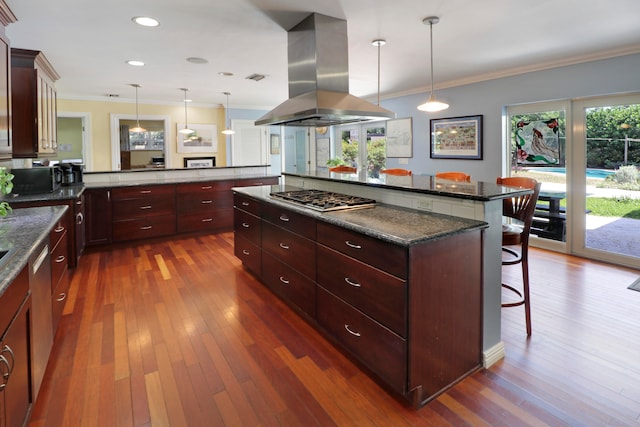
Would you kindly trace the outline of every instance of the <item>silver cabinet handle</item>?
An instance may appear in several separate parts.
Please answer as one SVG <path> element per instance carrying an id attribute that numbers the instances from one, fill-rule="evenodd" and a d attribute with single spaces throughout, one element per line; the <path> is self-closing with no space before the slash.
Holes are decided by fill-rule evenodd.
<path id="1" fill-rule="evenodd" d="M 81 212 L 77 214 L 76 219 L 76 224 L 79 225 L 83 224 L 84 220 L 84 216 Z"/>
<path id="2" fill-rule="evenodd" d="M 140 230 L 148 230 L 154 228 L 151 226 L 144 226 L 140 227 Z"/>
<path id="3" fill-rule="evenodd" d="M 362 285 L 357 282 L 354 282 L 347 277 L 344 278 L 344 279 L 346 283 L 350 285 L 351 286 L 360 288 L 361 286 Z"/>
<path id="4" fill-rule="evenodd" d="M 151 192 L 151 190 L 140 190 L 139 193 L 142 194 L 150 194 Z"/>
<path id="5" fill-rule="evenodd" d="M 281 214 L 279 218 L 281 221 L 285 222 L 289 222 L 290 220 L 290 218 L 285 215 L 287 214 Z"/>
<path id="6" fill-rule="evenodd" d="M 248 206 L 251 204 L 248 202 L 243 201 L 241 204 L 243 206 Z"/>
<path id="7" fill-rule="evenodd" d="M 361 249 L 362 247 L 362 246 L 355 244 L 347 240 L 346 242 L 345 240 L 345 244 L 350 247 L 356 249 Z"/>
<path id="8" fill-rule="evenodd" d="M 291 282 L 290 281 L 286 279 L 281 276 L 280 275 L 279 279 L 282 283 L 287 285 Z"/>
<path id="9" fill-rule="evenodd" d="M 4 345 L 4 346 L 0 355 L 4 360 L 7 363 L 8 373 L 4 374 L 7 378 L 9 374 L 11 374 L 14 368 L 15 362 L 15 356 L 12 350 L 8 345 Z M 8 359 L 5 357 L 1 355 L 3 354 L 9 354 L 11 361 L 11 363 L 9 363 Z"/>
<path id="10" fill-rule="evenodd" d="M 2 374 L 0 378 L 2 381 L 0 384 L 0 392 L 3 392 L 5 388 L 9 378 L 11 371 L 9 364 L 7 360 L 4 356 L 0 355 L 0 374 Z M 6 366 L 6 370 L 2 368 L 2 365 Z"/>
<path id="11" fill-rule="evenodd" d="M 60 263 L 64 262 L 66 258 L 65 257 L 64 255 L 62 255 L 58 256 L 55 260 L 55 263 Z"/>
<path id="12" fill-rule="evenodd" d="M 349 326 L 350 325 L 346 324 L 344 326 L 347 331 L 348 332 L 352 335 L 358 337 L 362 336 L 361 335 L 361 333 L 352 331 Z"/>
<path id="13" fill-rule="evenodd" d="M 247 223 L 242 222 L 244 223 L 241 224 L 243 228 L 250 228 L 250 225 Z"/>
<path id="14" fill-rule="evenodd" d="M 250 252 L 248 250 L 244 250 L 243 248 L 242 252 L 243 254 L 248 256 L 249 254 L 250 256 Z"/>
<path id="15" fill-rule="evenodd" d="M 54 232 L 56 233 L 60 233 L 64 231 L 65 229 L 65 227 L 63 226 L 59 226 L 55 228 Z"/>
<path id="16" fill-rule="evenodd" d="M 201 222 L 212 222 L 213 220 L 213 218 L 204 218 L 206 219 L 202 219 Z"/>
<path id="17" fill-rule="evenodd" d="M 152 208 L 152 206 L 150 205 L 145 205 L 147 206 L 142 206 L 138 208 L 141 210 L 147 210 Z"/>
<path id="18" fill-rule="evenodd" d="M 201 204 L 209 204 L 213 203 L 213 200 L 203 200 L 202 199 Z"/>
<path id="19" fill-rule="evenodd" d="M 214 188 L 211 186 L 201 186 L 201 189 L 204 190 L 208 190 Z"/>
<path id="20" fill-rule="evenodd" d="M 287 250 L 290 249 L 290 246 L 283 243 L 280 243 L 279 246 L 283 249 Z"/>
<path id="21" fill-rule="evenodd" d="M 57 302 L 61 302 L 65 300 L 66 298 L 66 293 L 60 293 L 56 300 Z"/>

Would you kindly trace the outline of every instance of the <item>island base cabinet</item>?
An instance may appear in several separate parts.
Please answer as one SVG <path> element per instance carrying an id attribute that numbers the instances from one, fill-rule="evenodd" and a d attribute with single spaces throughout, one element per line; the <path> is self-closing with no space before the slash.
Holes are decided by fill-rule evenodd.
<path id="1" fill-rule="evenodd" d="M 240 236 L 236 231 L 234 238 L 234 255 L 241 260 L 244 266 L 258 276 L 261 276 L 262 261 L 261 263 L 261 251 L 259 246 Z"/>
<path id="2" fill-rule="evenodd" d="M 319 324 L 330 333 L 330 335 L 359 360 L 393 390 L 401 394 L 405 394 L 407 382 L 406 362 L 407 358 L 407 341 L 324 289 L 318 286 L 317 293 L 317 316 Z"/>
<path id="3" fill-rule="evenodd" d="M 316 318 L 316 285 L 313 281 L 277 259 L 265 251 L 262 251 L 262 281 L 276 294 L 286 301 L 294 305 L 312 318 Z"/>

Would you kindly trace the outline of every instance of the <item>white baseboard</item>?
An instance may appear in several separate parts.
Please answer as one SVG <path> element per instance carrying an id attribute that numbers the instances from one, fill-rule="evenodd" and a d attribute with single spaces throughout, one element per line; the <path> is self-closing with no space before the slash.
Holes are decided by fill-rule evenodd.
<path id="1" fill-rule="evenodd" d="M 503 341 L 501 341 L 489 349 L 483 352 L 483 367 L 486 369 L 490 367 L 494 364 L 500 360 L 505 357 L 505 347 Z"/>

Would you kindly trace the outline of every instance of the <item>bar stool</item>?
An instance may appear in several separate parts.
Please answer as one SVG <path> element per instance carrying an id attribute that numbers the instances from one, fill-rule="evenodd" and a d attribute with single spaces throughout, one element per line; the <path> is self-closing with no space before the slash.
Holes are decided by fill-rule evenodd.
<path id="1" fill-rule="evenodd" d="M 538 197 L 540 190 L 541 184 L 534 179 L 521 177 L 497 177 L 497 184 L 505 186 L 531 189 L 534 193 L 503 199 L 503 216 L 517 220 L 520 224 L 503 224 L 502 229 L 502 250 L 503 254 L 502 265 L 510 265 L 521 264 L 523 281 L 521 289 L 508 284 L 502 283 L 503 287 L 516 294 L 519 299 L 513 302 L 502 303 L 502 307 L 516 307 L 524 304 L 527 336 L 531 336 L 530 294 L 529 287 L 528 252 L 529 234 Z"/>
<path id="2" fill-rule="evenodd" d="M 380 173 L 391 175 L 400 176 L 408 176 L 412 175 L 412 171 L 410 170 L 399 168 L 391 168 L 389 169 L 385 169 L 380 171 Z"/>
<path id="3" fill-rule="evenodd" d="M 464 182 L 470 182 L 470 175 L 460 172 L 438 172 L 440 173 L 436 173 L 436 178 L 439 178 L 453 181 Z"/>
<path id="4" fill-rule="evenodd" d="M 357 168 L 349 166 L 343 165 L 339 165 L 341 166 L 337 166 L 329 168 L 330 173 L 331 172 L 344 173 L 355 173 L 357 172 Z"/>

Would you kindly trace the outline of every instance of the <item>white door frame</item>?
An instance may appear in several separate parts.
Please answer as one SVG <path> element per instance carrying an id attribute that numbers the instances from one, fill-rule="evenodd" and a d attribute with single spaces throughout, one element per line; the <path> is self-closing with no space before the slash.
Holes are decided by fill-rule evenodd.
<path id="1" fill-rule="evenodd" d="M 91 124 L 91 113 L 87 112 L 58 112 L 57 118 L 81 118 L 82 134 L 82 154 L 84 166 L 84 170 L 88 172 L 93 171 L 93 162 L 91 138 L 92 133 Z"/>
<path id="2" fill-rule="evenodd" d="M 120 130 L 120 120 L 136 120 L 136 114 L 122 114 L 112 113 L 110 116 L 111 138 L 111 171 L 121 171 L 120 156 L 120 140 L 119 136 Z M 165 167 L 170 168 L 172 164 L 171 153 L 173 151 L 168 148 L 174 146 L 172 145 L 173 137 L 170 131 L 170 116 L 162 115 L 141 115 L 137 118 L 140 120 L 149 120 L 164 121 L 164 133 L 165 137 L 164 146 Z"/>

